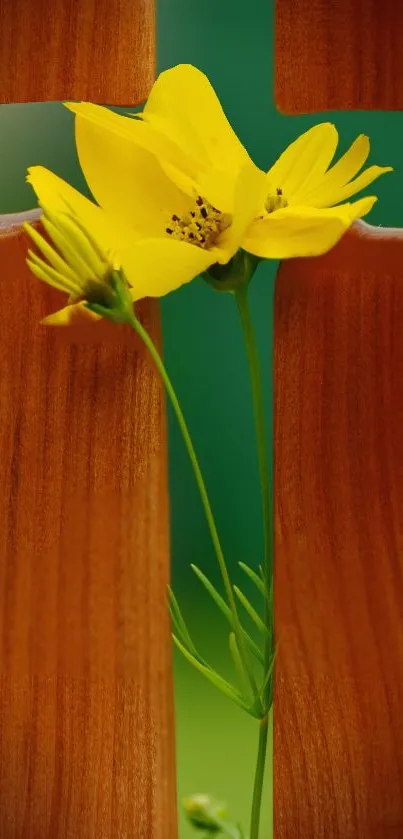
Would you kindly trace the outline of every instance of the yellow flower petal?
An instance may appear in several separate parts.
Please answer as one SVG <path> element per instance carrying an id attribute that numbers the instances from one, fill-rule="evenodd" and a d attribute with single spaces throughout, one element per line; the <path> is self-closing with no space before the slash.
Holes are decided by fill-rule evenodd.
<path id="1" fill-rule="evenodd" d="M 189 156 L 194 155 L 209 166 L 219 169 L 236 171 L 249 160 L 249 156 L 236 135 L 226 117 L 216 94 L 207 77 L 193 65 L 181 64 L 160 74 L 153 87 L 143 111 L 143 119 L 170 138 Z"/>
<path id="2" fill-rule="evenodd" d="M 127 243 L 127 248 L 121 251 L 122 266 L 129 282 L 133 289 L 133 299 L 137 300 L 146 297 L 161 297 L 189 282 L 207 269 L 217 258 L 217 252 L 204 250 L 194 245 L 172 239 L 168 236 L 139 240 L 133 244 Z"/>
<path id="3" fill-rule="evenodd" d="M 360 206 L 354 210 L 354 205 L 347 204 L 340 207 L 322 210 L 305 207 L 295 207 L 282 209 L 272 214 L 263 220 L 256 220 L 249 229 L 243 245 L 246 250 L 260 257 L 279 259 L 320 255 L 331 249 L 350 226 L 353 220 L 361 214 L 361 208 L 366 212 L 370 209 L 368 201 L 365 205 L 357 202 Z"/>
<path id="4" fill-rule="evenodd" d="M 87 308 L 83 302 L 80 303 L 69 305 L 58 311 L 49 315 L 42 319 L 41 323 L 46 325 L 61 326 L 68 326 L 77 321 L 78 320 L 87 319 L 92 321 L 101 320 L 102 318 Z"/>
<path id="5" fill-rule="evenodd" d="M 312 187 L 308 187 L 304 197 L 304 203 L 308 205 L 317 207 L 330 206 L 335 203 L 332 198 L 336 189 L 343 187 L 353 178 L 362 167 L 368 158 L 370 147 L 369 138 L 365 135 L 359 135 L 347 151 L 325 174 L 322 180 L 317 184 Z"/>
<path id="6" fill-rule="evenodd" d="M 105 126 L 78 113 L 75 125 L 77 150 L 80 164 L 89 187 L 96 200 L 105 211 L 114 215 L 116 219 L 123 220 L 144 235 L 150 236 L 162 234 L 169 218 L 173 213 L 184 214 L 188 211 L 190 202 L 194 201 L 194 196 L 185 195 L 165 173 L 154 155 L 135 143 L 127 133 L 121 134 L 109 129 L 107 120 Z"/>
<path id="7" fill-rule="evenodd" d="M 351 217 L 354 220 L 358 218 L 362 218 L 368 214 L 374 205 L 378 200 L 376 196 L 367 196 L 347 205 L 340 205 L 343 206 L 348 206 Z"/>
<path id="8" fill-rule="evenodd" d="M 30 237 L 36 245 L 39 250 L 48 261 L 49 265 L 59 274 L 58 279 L 63 281 L 70 290 L 77 292 L 80 288 L 75 274 L 72 269 L 68 266 L 66 262 L 49 243 L 42 236 L 37 229 L 27 223 L 23 223 L 23 227 L 25 231 Z M 33 252 L 29 251 L 34 261 L 42 262 Z M 43 219 L 42 221 L 43 225 L 47 221 Z"/>
<path id="9" fill-rule="evenodd" d="M 69 207 L 78 217 L 103 252 L 107 252 L 110 249 L 119 251 L 121 245 L 126 243 L 130 237 L 133 242 L 139 234 L 124 221 L 106 213 L 103 209 L 99 207 L 84 196 L 62 179 L 47 169 L 41 166 L 33 166 L 28 171 L 27 181 L 32 185 L 39 202 L 54 213 L 66 212 L 66 202 Z"/>
<path id="10" fill-rule="evenodd" d="M 325 189 L 315 202 L 315 206 L 320 207 L 326 207 L 341 203 L 366 187 L 383 174 L 387 172 L 393 171 L 393 167 L 382 167 L 374 165 L 365 170 L 356 178 L 343 186 L 336 188 L 332 191 Z"/>
<path id="11" fill-rule="evenodd" d="M 118 114 L 105 107 L 89 103 L 65 103 L 66 107 L 76 114 L 76 142 L 79 147 L 80 139 L 77 133 L 78 119 L 80 123 L 87 122 L 88 132 L 92 124 L 94 136 L 106 135 L 102 146 L 109 145 L 113 155 L 103 164 L 111 167 L 111 159 L 115 165 L 119 151 L 125 149 L 124 154 L 127 159 L 131 149 L 135 159 L 131 164 L 132 169 L 136 162 L 141 162 L 140 150 L 156 157 L 166 173 L 181 190 L 189 193 L 194 186 L 194 179 L 200 169 L 200 164 L 194 156 L 186 154 L 184 149 L 177 145 L 171 138 L 156 127 L 141 119 L 135 119 Z"/>
<path id="12" fill-rule="evenodd" d="M 288 202 L 297 203 L 307 185 L 312 186 L 319 182 L 330 163 L 337 147 L 338 135 L 334 125 L 330 123 L 322 123 L 308 130 L 287 147 L 267 174 L 268 192 L 275 193 L 277 187 L 281 188 Z"/>
<path id="13" fill-rule="evenodd" d="M 27 264 L 33 274 L 44 282 L 53 287 L 66 293 L 71 294 L 80 295 L 81 287 L 76 283 L 72 284 L 67 277 L 58 272 L 47 263 L 38 257 L 36 253 L 29 249 L 28 252 Z"/>
<path id="14" fill-rule="evenodd" d="M 233 212 L 237 179 L 239 172 L 230 172 L 219 169 L 212 168 L 205 171 L 198 179 L 197 186 L 199 194 L 208 199 L 211 204 L 219 209 L 223 212 L 229 213 Z"/>
<path id="15" fill-rule="evenodd" d="M 240 171 L 236 183 L 233 210 L 233 221 L 230 227 L 221 234 L 218 248 L 220 255 L 217 261 L 225 264 L 243 244 L 243 240 L 246 232 L 256 216 L 258 211 L 261 206 L 266 187 L 266 175 L 251 162 L 247 162 Z"/>

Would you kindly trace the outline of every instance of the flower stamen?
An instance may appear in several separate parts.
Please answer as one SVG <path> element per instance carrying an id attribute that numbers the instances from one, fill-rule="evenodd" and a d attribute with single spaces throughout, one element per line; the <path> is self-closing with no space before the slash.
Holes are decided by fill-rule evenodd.
<path id="1" fill-rule="evenodd" d="M 288 203 L 287 199 L 283 196 L 283 192 L 281 187 L 277 187 L 275 194 L 269 193 L 266 199 L 264 204 L 266 212 L 269 214 L 277 210 L 287 207 Z"/>
<path id="2" fill-rule="evenodd" d="M 206 199 L 199 195 L 193 208 L 185 215 L 181 217 L 175 214 L 171 216 L 170 224 L 165 229 L 167 234 L 178 240 L 187 242 L 203 249 L 209 249 L 215 245 L 220 234 L 231 225 L 232 219 L 230 214 L 223 213 L 215 207 Z"/>

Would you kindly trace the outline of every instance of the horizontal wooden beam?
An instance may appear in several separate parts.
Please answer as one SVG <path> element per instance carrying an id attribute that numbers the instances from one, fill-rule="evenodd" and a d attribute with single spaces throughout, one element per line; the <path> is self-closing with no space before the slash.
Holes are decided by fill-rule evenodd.
<path id="1" fill-rule="evenodd" d="M 84 100 L 113 105 L 133 105 L 145 100 L 153 81 L 155 69 L 154 0 L 50 0 L 0 0 L 0 103 L 70 100 Z"/>
<path id="2" fill-rule="evenodd" d="M 321 112 L 329 110 L 399 110 L 403 108 L 403 51 L 401 47 L 401 35 L 403 24 L 403 4 L 397 0 L 275 0 L 275 102 L 281 112 L 291 114 Z"/>

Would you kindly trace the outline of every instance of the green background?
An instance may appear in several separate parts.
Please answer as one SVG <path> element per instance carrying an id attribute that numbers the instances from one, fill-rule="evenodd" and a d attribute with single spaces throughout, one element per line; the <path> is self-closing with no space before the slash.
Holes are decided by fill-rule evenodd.
<path id="1" fill-rule="evenodd" d="M 375 184 L 379 200 L 369 219 L 374 224 L 402 226 L 402 181 L 400 155 L 403 121 L 399 113 L 331 113 L 323 117 L 308 116 L 288 117 L 277 113 L 273 100 L 273 8 L 270 0 L 201 0 L 159 0 L 157 22 L 159 71 L 180 62 L 191 62 L 208 74 L 237 133 L 258 165 L 267 169 L 288 142 L 322 118 L 334 121 L 341 134 L 341 152 L 359 132 L 371 135 L 371 162 L 394 165 L 396 171 Z M 262 553 L 262 535 L 249 387 L 235 304 L 230 296 L 216 294 L 199 279 L 162 301 L 165 358 L 190 426 L 209 490 L 233 579 L 253 596 L 236 564 L 242 559 L 257 567 Z M 210 686 L 183 660 L 175 654 L 175 685 L 177 718 L 178 796 L 205 791 L 227 801 L 236 819 L 248 825 L 258 726 Z M 169 415 L 170 475 L 173 585 L 203 654 L 228 674 L 227 630 L 188 565 L 197 563 L 214 582 L 220 583 L 204 516 L 187 457 L 175 424 Z M 86 193 L 74 148 L 72 115 L 58 103 L 0 106 L 0 213 L 32 208 L 36 200 L 24 181 L 27 165 L 44 164 Z M 275 264 L 260 265 L 253 282 L 251 300 L 261 349 L 268 413 L 271 417 L 273 299 Z M 266 782 L 261 836 L 266 839 L 272 834 L 271 772 Z M 181 819 L 181 839 L 188 839 L 195 834 Z"/>

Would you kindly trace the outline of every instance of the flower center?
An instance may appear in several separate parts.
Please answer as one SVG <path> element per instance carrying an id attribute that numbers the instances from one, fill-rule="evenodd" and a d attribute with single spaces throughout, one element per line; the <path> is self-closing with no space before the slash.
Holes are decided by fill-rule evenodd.
<path id="1" fill-rule="evenodd" d="M 231 215 L 223 213 L 216 208 L 205 198 L 198 196 L 194 207 L 185 215 L 180 217 L 175 214 L 172 216 L 169 224 L 166 228 L 166 233 L 178 240 L 187 242 L 207 250 L 214 246 L 221 232 L 230 226 L 232 219 Z"/>
<path id="2" fill-rule="evenodd" d="M 288 206 L 288 202 L 283 195 L 282 189 L 278 187 L 275 194 L 270 194 L 267 196 L 264 204 L 266 212 L 269 214 L 275 211 Z"/>

